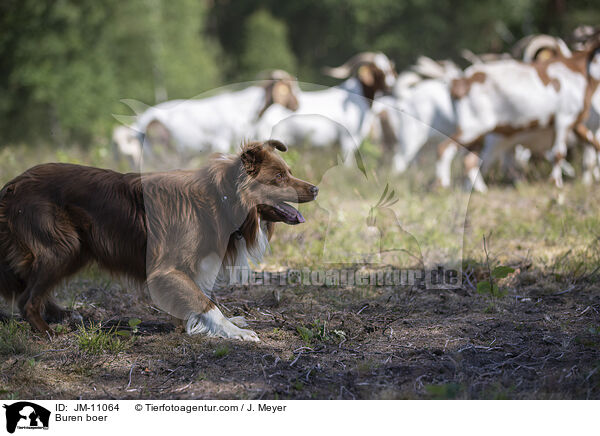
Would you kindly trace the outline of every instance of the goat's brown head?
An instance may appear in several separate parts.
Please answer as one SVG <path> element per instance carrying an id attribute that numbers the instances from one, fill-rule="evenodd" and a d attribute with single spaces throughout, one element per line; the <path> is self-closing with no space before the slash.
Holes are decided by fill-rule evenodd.
<path id="1" fill-rule="evenodd" d="M 358 78 L 363 88 L 363 93 L 366 98 L 373 99 L 376 92 L 381 91 L 386 92 L 390 91 L 396 81 L 397 75 L 394 64 L 384 53 L 363 52 L 356 55 L 350 59 L 344 64 L 335 68 L 326 68 L 325 73 L 333 77 L 342 79 L 354 75 Z"/>
<path id="2" fill-rule="evenodd" d="M 287 148 L 284 144 L 276 140 L 270 140 L 263 142 L 254 142 L 244 145 L 240 156 L 244 170 L 247 175 L 246 181 L 243 187 L 243 195 L 250 204 L 257 207 L 258 211 L 263 219 L 274 222 L 284 222 L 288 224 L 298 224 L 305 221 L 300 212 L 285 202 L 301 203 L 313 201 L 318 193 L 318 187 L 293 176 L 289 166 L 276 151 L 286 152 Z"/>
<path id="3" fill-rule="evenodd" d="M 295 78 L 284 71 L 280 70 L 276 70 L 269 73 L 267 79 L 268 79 L 263 86 L 265 90 L 265 97 L 264 104 L 258 114 L 259 118 L 272 104 L 278 104 L 292 111 L 296 111 L 299 105 L 297 97 L 298 87 Z"/>

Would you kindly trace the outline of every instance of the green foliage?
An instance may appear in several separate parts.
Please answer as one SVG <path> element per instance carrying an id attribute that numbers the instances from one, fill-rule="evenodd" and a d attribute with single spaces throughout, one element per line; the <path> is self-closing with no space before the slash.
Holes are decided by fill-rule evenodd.
<path id="1" fill-rule="evenodd" d="M 11 320 L 6 323 L 0 323 L 0 356 L 11 356 L 21 354 L 33 354 L 37 349 L 30 336 L 30 329 L 28 324 L 22 323 L 24 324 L 19 323 L 14 320 Z"/>
<path id="2" fill-rule="evenodd" d="M 230 348 L 226 345 L 220 345 L 213 350 L 213 355 L 217 358 L 221 358 L 227 356 L 230 352 Z"/>
<path id="3" fill-rule="evenodd" d="M 495 298 L 498 298 L 504 296 L 506 292 L 501 288 L 498 285 L 493 279 L 502 279 L 507 277 L 507 276 L 515 271 L 513 268 L 506 266 L 497 266 L 491 273 L 492 280 L 482 280 L 477 283 L 477 292 L 481 294 L 487 294 Z"/>
<path id="4" fill-rule="evenodd" d="M 220 84 L 220 69 L 216 59 L 221 55 L 217 42 L 206 35 L 204 27 L 205 3 L 194 0 L 181 0 L 176 2 L 159 1 L 158 26 L 152 29 L 155 38 L 154 42 L 157 73 L 155 75 L 155 80 L 159 79 L 166 90 L 169 99 L 180 98 L 190 98 Z"/>
<path id="5" fill-rule="evenodd" d="M 296 59 L 289 45 L 286 24 L 282 21 L 275 18 L 265 10 L 258 10 L 247 18 L 244 28 L 245 49 L 241 57 L 241 69 L 238 76 L 248 79 L 254 79 L 258 73 L 264 70 L 275 69 L 283 69 L 293 74 L 296 70 Z"/>
<path id="6" fill-rule="evenodd" d="M 507 276 L 515 271 L 515 269 L 511 267 L 505 266 L 497 266 L 492 272 L 492 277 L 499 279 L 506 278 Z"/>
<path id="7" fill-rule="evenodd" d="M 321 321 L 317 319 L 308 326 L 297 326 L 297 331 L 300 337 L 305 343 L 308 346 L 317 342 L 329 342 L 335 339 L 340 340 L 344 340 L 346 337 L 346 333 L 341 330 L 335 330 L 331 331 L 327 328 L 327 324 L 325 321 Z"/>
<path id="8" fill-rule="evenodd" d="M 424 386 L 428 396 L 432 399 L 444 400 L 447 399 L 455 399 L 465 389 L 462 385 L 454 383 L 446 383 L 448 384 L 433 385 L 433 384 Z"/>
<path id="9" fill-rule="evenodd" d="M 85 144 L 96 138 L 107 138 L 115 122 L 111 114 L 123 111 L 118 101 L 123 98 L 133 98 L 153 104 L 157 98 L 190 97 L 219 84 L 218 45 L 204 33 L 205 5 L 191 0 L 168 2 L 164 0 L 135 0 L 124 2 L 109 0 L 101 2 L 66 0 L 59 1 L 49 0 L 9 0 L 0 7 L 0 57 L 3 61 L 3 70 L 0 74 L 0 128 L 3 132 L 2 141 L 9 142 L 20 140 L 63 143 L 75 141 Z"/>
<path id="10" fill-rule="evenodd" d="M 116 334 L 122 336 L 129 337 L 139 332 L 138 325 L 142 322 L 140 319 L 136 318 L 133 318 L 129 319 L 128 324 L 131 329 L 132 330 L 120 330 L 116 331 Z"/>
<path id="11" fill-rule="evenodd" d="M 336 0 L 308 0 L 289 2 L 277 2 L 273 0 L 248 0 L 236 3 L 217 1 L 209 13 L 215 24 L 215 31 L 225 51 L 235 57 L 242 56 L 245 47 L 237 29 L 242 28 L 249 14 L 258 9 L 267 10 L 287 24 L 291 43 L 299 65 L 299 75 L 306 81 L 329 83 L 320 73 L 319 68 L 326 65 L 339 64 L 357 52 L 367 50 L 381 50 L 396 61 L 399 70 L 406 68 L 422 53 L 436 59 L 452 58 L 460 62 L 460 51 L 466 47 L 477 53 L 500 52 L 508 49 L 521 37 L 531 33 L 548 33 L 565 35 L 578 25 L 600 21 L 600 11 L 590 0 L 572 0 L 566 8 L 557 7 L 553 0 L 509 0 L 502 2 L 490 0 L 453 2 L 449 0 L 423 0 L 413 1 L 379 0 L 370 1 L 352 0 L 341 3 Z"/>
<path id="12" fill-rule="evenodd" d="M 507 290 L 499 286 L 496 280 L 505 278 L 510 274 L 514 272 L 514 268 L 500 265 L 492 269 L 488 249 L 488 243 L 485 236 L 483 238 L 483 246 L 485 255 L 488 274 L 488 279 L 479 281 L 477 284 L 477 292 L 480 294 L 489 296 L 492 300 L 486 311 L 490 312 L 494 310 L 494 306 L 495 300 L 505 296 Z"/>
<path id="13" fill-rule="evenodd" d="M 128 343 L 121 340 L 116 332 L 112 329 L 108 331 L 102 330 L 101 326 L 96 324 L 92 324 L 89 326 L 80 326 L 75 336 L 78 347 L 80 351 L 86 354 L 96 355 L 108 353 L 111 354 L 117 354 L 123 351 L 127 348 Z"/>

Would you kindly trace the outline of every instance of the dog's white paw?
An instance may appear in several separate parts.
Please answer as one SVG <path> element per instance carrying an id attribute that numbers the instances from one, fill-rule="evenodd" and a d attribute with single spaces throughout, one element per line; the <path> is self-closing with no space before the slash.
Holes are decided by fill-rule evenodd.
<path id="1" fill-rule="evenodd" d="M 246 329 L 242 329 L 238 327 L 223 315 L 219 309 L 215 307 L 207 312 L 200 314 L 192 314 L 187 321 L 186 328 L 187 333 L 191 335 L 198 334 L 204 334 L 211 337 L 220 337 L 228 339 L 234 339 L 247 341 L 260 342 L 258 336 L 254 331 Z M 244 317 L 235 317 L 239 319 Z"/>
<path id="2" fill-rule="evenodd" d="M 240 328 L 244 328 L 249 326 L 249 325 L 246 320 L 245 317 L 241 316 L 237 316 L 229 318 L 229 321 L 233 323 L 235 325 Z"/>
<path id="3" fill-rule="evenodd" d="M 246 341 L 259 342 L 260 342 L 260 340 L 256 332 L 253 331 L 248 329 L 238 329 L 239 331 L 235 333 L 233 337 L 230 338 L 235 339 Z"/>

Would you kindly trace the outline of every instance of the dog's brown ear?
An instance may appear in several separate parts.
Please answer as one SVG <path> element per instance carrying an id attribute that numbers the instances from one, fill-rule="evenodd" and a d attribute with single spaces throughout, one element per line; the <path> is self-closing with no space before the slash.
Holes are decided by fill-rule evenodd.
<path id="1" fill-rule="evenodd" d="M 258 172 L 259 166 L 262 160 L 262 154 L 264 150 L 261 143 L 252 143 L 243 147 L 242 152 L 240 157 L 245 169 L 248 174 L 252 175 Z"/>
<path id="2" fill-rule="evenodd" d="M 288 149 L 286 145 L 281 142 L 277 140 L 271 140 L 265 141 L 264 144 L 265 145 L 269 146 L 282 152 L 286 152 Z"/>

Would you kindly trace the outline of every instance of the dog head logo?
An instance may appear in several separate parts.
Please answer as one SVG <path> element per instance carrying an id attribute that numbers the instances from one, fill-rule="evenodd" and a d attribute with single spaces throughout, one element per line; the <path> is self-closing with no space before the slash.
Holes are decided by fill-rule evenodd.
<path id="1" fill-rule="evenodd" d="M 17 428 L 22 429 L 48 429 L 50 415 L 50 411 L 34 403 L 28 402 L 18 402 L 10 405 L 4 405 L 6 417 L 6 428 L 9 433 L 14 433 Z"/>

